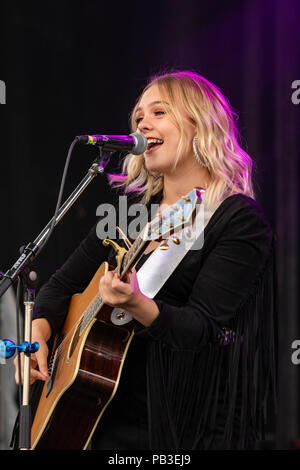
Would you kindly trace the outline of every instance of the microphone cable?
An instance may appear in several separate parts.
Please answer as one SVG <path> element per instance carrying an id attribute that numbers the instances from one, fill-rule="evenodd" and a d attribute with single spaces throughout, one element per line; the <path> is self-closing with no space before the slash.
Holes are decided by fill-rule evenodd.
<path id="1" fill-rule="evenodd" d="M 65 164 L 61 181 L 60 186 L 58 197 L 54 214 L 49 230 L 43 242 L 36 255 L 37 256 L 47 244 L 51 236 L 54 229 L 57 215 L 60 208 L 66 180 L 67 175 L 70 162 L 72 153 L 74 148 L 77 143 L 77 139 L 74 139 L 69 148 L 65 163 Z"/>

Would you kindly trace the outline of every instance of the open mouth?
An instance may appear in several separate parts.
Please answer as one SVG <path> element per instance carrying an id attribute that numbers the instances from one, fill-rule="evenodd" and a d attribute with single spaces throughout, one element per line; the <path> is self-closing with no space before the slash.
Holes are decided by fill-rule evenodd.
<path id="1" fill-rule="evenodd" d="M 155 150 L 161 145 L 163 144 L 163 140 L 155 138 L 148 138 L 148 144 L 147 149 L 145 153 L 149 153 Z"/>

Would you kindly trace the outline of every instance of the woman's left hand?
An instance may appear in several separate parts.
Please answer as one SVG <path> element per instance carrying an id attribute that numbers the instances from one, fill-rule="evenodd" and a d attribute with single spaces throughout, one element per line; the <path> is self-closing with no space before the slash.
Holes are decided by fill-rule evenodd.
<path id="1" fill-rule="evenodd" d="M 149 326 L 154 320 L 158 316 L 159 312 L 157 305 L 154 301 L 143 294 L 140 289 L 135 269 L 132 271 L 127 273 L 121 280 L 118 276 L 116 271 L 109 271 L 100 279 L 99 286 L 99 292 L 104 303 L 112 307 L 121 308 L 125 310 L 130 314 L 138 321 L 145 326 Z"/>
<path id="2" fill-rule="evenodd" d="M 129 273 L 128 271 L 122 279 L 119 278 L 116 270 L 107 272 L 100 280 L 99 287 L 99 292 L 104 303 L 113 307 L 125 308 L 125 310 L 136 306 L 141 299 L 143 294 L 140 291 L 137 277 L 135 269 Z"/>

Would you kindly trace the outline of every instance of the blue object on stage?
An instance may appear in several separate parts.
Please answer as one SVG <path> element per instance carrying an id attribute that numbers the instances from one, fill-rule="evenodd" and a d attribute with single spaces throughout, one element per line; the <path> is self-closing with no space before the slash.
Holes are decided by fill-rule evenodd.
<path id="1" fill-rule="evenodd" d="M 16 345 L 12 340 L 8 339 L 4 339 L 0 341 L 0 356 L 6 358 L 6 359 L 11 358 L 14 354 L 16 349 L 20 350 L 20 352 L 29 353 L 35 353 L 39 348 L 39 344 L 38 342 L 30 343 L 26 341 L 20 344 L 21 345 Z"/>

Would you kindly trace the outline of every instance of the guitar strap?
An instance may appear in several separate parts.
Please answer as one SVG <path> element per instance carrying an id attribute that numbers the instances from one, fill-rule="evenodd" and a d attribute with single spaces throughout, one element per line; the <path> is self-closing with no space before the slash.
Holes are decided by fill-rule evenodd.
<path id="1" fill-rule="evenodd" d="M 165 244 L 166 240 L 163 240 L 160 245 L 156 248 L 138 271 L 137 276 L 139 287 L 142 293 L 150 298 L 154 298 L 170 276 L 182 260 L 189 250 L 197 250 L 202 248 L 204 241 L 204 230 L 211 217 L 221 202 L 210 211 L 205 204 L 205 192 L 202 196 L 202 202 L 197 204 L 196 215 L 193 224 L 183 228 L 175 238 L 171 236 L 167 242 L 169 248 L 165 249 L 159 249 Z M 132 320 L 131 315 L 123 309 L 116 308 L 112 311 L 111 320 L 113 324 L 118 325 L 125 324 Z"/>

